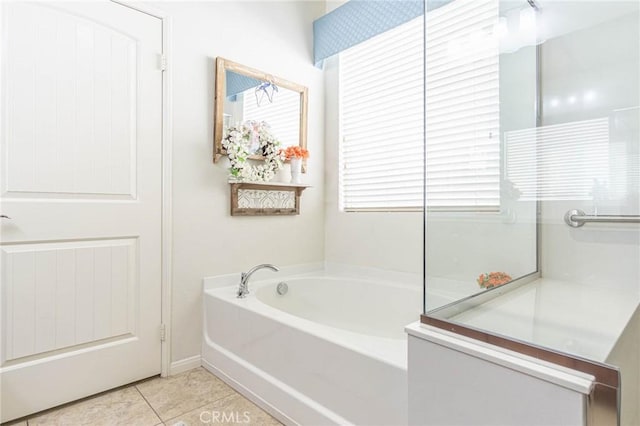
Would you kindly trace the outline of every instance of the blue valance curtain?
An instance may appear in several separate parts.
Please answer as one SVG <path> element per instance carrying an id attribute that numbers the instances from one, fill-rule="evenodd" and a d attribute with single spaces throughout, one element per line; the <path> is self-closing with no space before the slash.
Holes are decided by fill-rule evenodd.
<path id="1" fill-rule="evenodd" d="M 225 73 L 226 83 L 226 96 L 231 97 L 241 93 L 246 90 L 254 88 L 260 85 L 263 82 L 248 76 L 242 75 L 228 70 L 227 69 Z"/>
<path id="2" fill-rule="evenodd" d="M 424 14 L 426 7 L 427 11 L 436 9 L 453 0 L 351 0 L 313 22 L 314 44 L 314 62 L 317 67 L 322 67 L 323 60 L 373 37 L 396 27 Z"/>
<path id="3" fill-rule="evenodd" d="M 314 62 L 317 67 L 321 67 L 323 60 L 353 46 L 411 20 L 423 14 L 426 0 L 351 0 L 313 22 L 314 42 Z"/>

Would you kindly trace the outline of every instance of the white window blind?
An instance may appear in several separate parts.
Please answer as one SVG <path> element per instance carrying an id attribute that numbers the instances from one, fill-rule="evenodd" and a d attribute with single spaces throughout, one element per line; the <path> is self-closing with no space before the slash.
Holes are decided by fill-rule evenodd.
<path id="1" fill-rule="evenodd" d="M 627 145 L 623 143 L 610 143 L 609 117 L 584 121 L 565 123 L 515 131 L 505 133 L 506 176 L 522 194 L 522 198 L 526 200 L 589 200 L 601 198 L 610 199 L 618 199 L 626 196 L 627 177 L 633 175 L 624 161 L 616 161 L 625 157 Z M 615 148 L 621 148 L 622 152 L 616 155 Z M 613 171 L 610 167 L 610 163 L 616 165 Z"/>
<path id="2" fill-rule="evenodd" d="M 424 51 L 423 18 L 420 17 L 340 53 L 341 142 L 341 205 L 344 210 L 406 208 L 421 208 L 423 204 L 423 152 L 424 138 L 423 79 Z"/>
<path id="3" fill-rule="evenodd" d="M 273 135 L 280 140 L 283 146 L 299 145 L 300 105 L 300 93 L 280 87 L 278 91 L 273 94 L 273 102 L 269 102 L 266 96 L 262 99 L 259 106 L 253 89 L 243 92 L 243 115 L 244 121 L 248 120 L 265 121 L 270 125 Z"/>
<path id="4" fill-rule="evenodd" d="M 426 36 L 426 137 L 427 205 L 431 207 L 482 207 L 499 205 L 500 159 L 499 100 L 499 57 L 497 40 L 492 37 L 498 19 L 499 5 L 497 0 L 476 0 L 472 2 L 457 0 L 428 14 Z"/>
<path id="5" fill-rule="evenodd" d="M 426 174 L 427 206 L 442 208 L 498 207 L 500 167 L 498 45 L 492 36 L 498 17 L 498 0 L 479 0 L 472 2 L 457 0 L 428 13 L 426 20 L 426 47 L 424 43 L 423 19 L 419 18 L 369 40 L 340 54 L 341 130 L 341 205 L 344 210 L 414 208 L 423 207 L 423 174 L 424 126 L 426 118 Z"/>

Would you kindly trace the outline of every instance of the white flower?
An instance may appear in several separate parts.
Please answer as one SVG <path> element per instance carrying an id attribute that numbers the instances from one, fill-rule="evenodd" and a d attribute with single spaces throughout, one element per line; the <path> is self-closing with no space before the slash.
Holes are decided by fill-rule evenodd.
<path id="1" fill-rule="evenodd" d="M 227 151 L 231 164 L 230 173 L 234 177 L 249 181 L 268 181 L 272 179 L 277 171 L 283 167 L 283 158 L 280 152 L 280 141 L 273 136 L 270 131 L 270 126 L 265 122 L 248 121 L 239 126 L 230 126 L 226 131 L 222 143 L 223 148 Z M 259 150 L 265 157 L 263 165 L 252 165 L 247 161 L 249 156 L 251 142 L 257 139 Z"/>

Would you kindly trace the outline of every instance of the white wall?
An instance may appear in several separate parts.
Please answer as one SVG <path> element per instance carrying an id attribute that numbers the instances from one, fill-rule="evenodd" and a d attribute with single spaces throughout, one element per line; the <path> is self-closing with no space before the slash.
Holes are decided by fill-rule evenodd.
<path id="1" fill-rule="evenodd" d="M 323 180 L 323 135 L 324 113 L 322 72 L 312 65 L 312 21 L 324 13 L 324 2 L 254 2 L 217 1 L 213 2 L 157 2 L 153 6 L 168 13 L 173 21 L 171 72 L 173 76 L 173 249 L 172 344 L 172 361 L 199 355 L 201 346 L 202 277 L 243 271 L 256 264 L 266 262 L 282 265 L 322 261 L 324 253 Z M 304 181 L 314 186 L 303 193 L 300 216 L 266 217 L 230 217 L 229 212 L 229 186 L 227 182 L 227 162 L 212 164 L 214 81 L 215 57 L 221 56 L 309 87 L 308 145 L 311 155 Z"/>
<path id="2" fill-rule="evenodd" d="M 325 221 L 326 225 L 325 256 L 327 261 L 354 265 L 421 274 L 422 270 L 423 239 L 422 232 L 422 212 L 344 212 L 339 209 L 338 163 L 339 153 L 339 112 L 338 89 L 338 58 L 334 57 L 325 61 L 325 97 L 326 137 L 325 156 L 326 160 L 325 179 L 326 184 Z"/>
<path id="3" fill-rule="evenodd" d="M 349 0 L 326 0 L 325 13 L 329 13 L 348 1 Z"/>
<path id="4" fill-rule="evenodd" d="M 640 135 L 638 127 L 640 109 L 622 111 L 640 105 L 640 32 L 638 5 L 635 12 L 547 41 L 542 48 L 542 81 L 544 105 L 543 125 L 558 124 L 605 117 L 610 119 L 610 171 L 612 178 L 623 169 L 625 163 L 635 161 L 636 167 L 640 158 Z M 580 209 L 592 215 L 598 207 L 598 214 L 640 214 L 640 183 L 636 168 L 636 174 L 622 172 L 627 182 L 629 194 L 625 199 L 593 200 L 555 200 L 542 202 L 542 270 L 543 276 L 624 291 L 640 295 L 640 231 L 637 225 L 603 224 L 587 224 L 581 228 L 571 228 L 564 223 L 563 216 L 569 209 Z M 589 91 L 594 97 L 588 102 L 581 99 Z M 569 96 L 577 96 L 578 102 L 568 105 Z M 623 152 L 623 156 L 617 157 L 615 152 Z"/>

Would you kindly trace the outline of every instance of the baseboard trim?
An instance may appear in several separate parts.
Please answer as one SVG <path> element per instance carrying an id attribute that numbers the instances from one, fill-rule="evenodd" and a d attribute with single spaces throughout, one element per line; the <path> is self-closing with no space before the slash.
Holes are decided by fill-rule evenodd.
<path id="1" fill-rule="evenodd" d="M 169 376 L 174 375 L 202 366 L 202 360 L 200 355 L 190 357 L 170 363 Z"/>

